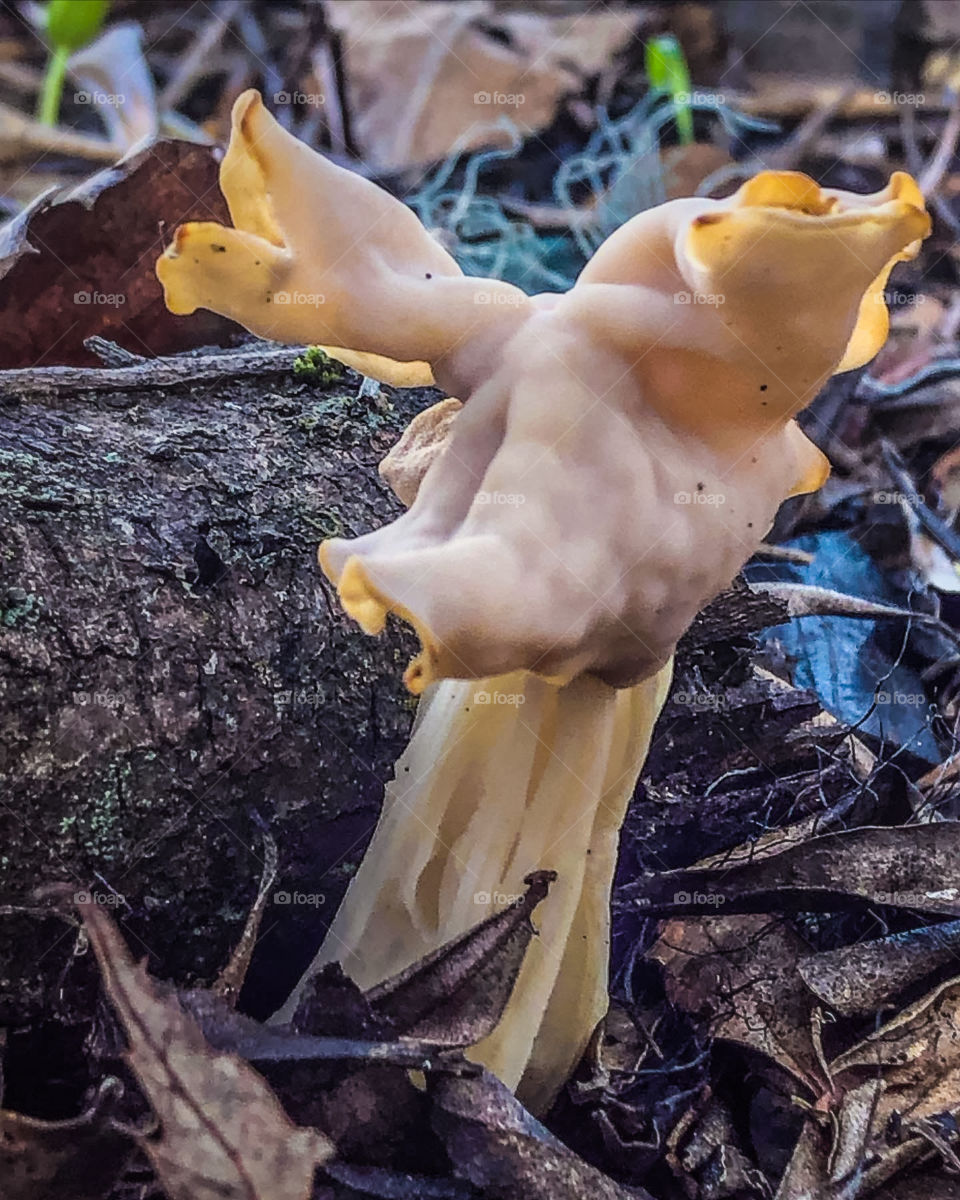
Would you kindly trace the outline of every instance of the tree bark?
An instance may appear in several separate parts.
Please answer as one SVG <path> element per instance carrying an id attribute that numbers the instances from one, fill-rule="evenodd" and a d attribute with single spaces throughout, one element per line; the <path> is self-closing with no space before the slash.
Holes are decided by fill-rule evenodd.
<path id="1" fill-rule="evenodd" d="M 358 376 L 325 385 L 295 380 L 287 357 L 232 371 L 230 355 L 180 379 L 163 363 L 110 370 L 106 389 L 86 379 L 0 378 L 0 889 L 0 1024 L 19 1024 L 66 1003 L 87 978 L 75 929 L 60 918 L 37 914 L 36 887 L 60 879 L 102 894 L 157 974 L 182 981 L 212 978 L 229 956 L 257 887 L 263 861 L 262 829 L 269 829 L 279 846 L 281 865 L 248 986 L 248 1006 L 264 1014 L 278 1004 L 314 953 L 376 818 L 383 782 L 407 738 L 413 709 L 399 679 L 414 641 L 396 625 L 381 639 L 367 638 L 343 617 L 315 562 L 318 541 L 333 533 L 357 534 L 395 516 L 400 507 L 377 477 L 376 465 L 415 411 L 436 399 L 433 393 L 381 391 L 381 399 L 357 398 Z"/>

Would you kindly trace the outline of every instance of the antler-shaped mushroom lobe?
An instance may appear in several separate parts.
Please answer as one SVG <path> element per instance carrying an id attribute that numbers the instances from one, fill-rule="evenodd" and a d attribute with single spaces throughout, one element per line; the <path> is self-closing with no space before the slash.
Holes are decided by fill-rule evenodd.
<path id="1" fill-rule="evenodd" d="M 764 173 L 743 186 L 724 206 L 697 216 L 678 239 L 677 256 L 682 272 L 702 291 L 723 295 L 725 301 L 720 316 L 734 335 L 740 337 L 776 370 L 785 370 L 785 362 L 763 352 L 762 326 L 782 342 L 781 334 L 792 339 L 793 357 L 816 372 L 845 370 L 866 361 L 878 351 L 888 332 L 888 317 L 881 295 L 895 263 L 915 256 L 931 225 L 921 197 L 910 177 L 894 178 L 888 188 L 872 197 L 819 189 L 813 180 L 798 173 Z"/>
<path id="2" fill-rule="evenodd" d="M 202 306 L 227 315 L 259 335 L 284 341 L 319 343 L 334 356 L 369 375 L 400 386 L 433 383 L 432 365 L 495 329 L 494 345 L 508 335 L 526 304 L 525 294 L 505 283 L 466 278 L 450 254 L 433 239 L 410 209 L 373 183 L 332 163 L 286 132 L 265 109 L 257 92 L 247 91 L 234 104 L 230 145 L 221 166 L 220 182 L 233 222 L 233 229 L 209 221 L 181 225 L 156 267 L 170 311 L 187 315 Z"/>

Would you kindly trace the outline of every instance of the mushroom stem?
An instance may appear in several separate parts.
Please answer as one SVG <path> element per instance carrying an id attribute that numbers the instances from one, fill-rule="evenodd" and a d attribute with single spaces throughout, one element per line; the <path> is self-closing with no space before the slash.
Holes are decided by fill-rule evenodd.
<path id="1" fill-rule="evenodd" d="M 555 869 L 559 878 L 539 911 L 540 935 L 531 945 L 509 1004 L 496 1030 L 469 1053 L 514 1089 L 531 1111 L 544 1112 L 577 1062 L 607 1006 L 610 889 L 616 862 L 619 830 L 669 686 L 672 663 L 633 688 L 617 690 L 585 674 L 561 688 L 525 671 L 480 681 L 444 680 L 432 686 L 422 699 L 412 740 L 397 765 L 373 839 L 317 957 L 276 1020 L 289 1019 L 307 980 L 325 963 L 336 961 L 364 988 L 378 984 L 477 924 L 492 910 L 523 895 L 523 878 L 533 869 Z"/>

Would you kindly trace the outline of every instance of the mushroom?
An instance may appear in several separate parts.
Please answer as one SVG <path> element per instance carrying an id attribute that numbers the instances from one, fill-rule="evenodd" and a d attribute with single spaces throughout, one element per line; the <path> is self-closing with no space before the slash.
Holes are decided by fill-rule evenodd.
<path id="1" fill-rule="evenodd" d="M 728 584 L 759 545 L 783 498 L 821 485 L 829 465 L 793 420 L 831 374 L 868 362 L 887 336 L 883 289 L 894 263 L 915 255 L 930 226 L 918 187 L 902 172 L 870 197 L 825 189 L 798 172 L 762 172 L 725 200 L 680 199 L 639 214 L 604 242 L 568 293 L 528 298 L 495 281 L 466 279 L 403 205 L 299 144 L 248 93 L 237 102 L 222 184 L 237 229 L 202 224 L 182 226 L 157 268 L 170 306 L 180 313 L 207 306 L 268 337 L 328 342 L 331 353 L 384 380 L 437 382 L 465 403 L 424 419 L 386 470 L 411 507 L 393 523 L 359 537 L 323 542 L 319 558 L 347 610 L 369 634 L 380 633 L 390 612 L 413 625 L 423 647 L 404 677 L 421 701 L 410 745 L 399 761 L 371 844 L 313 966 L 278 1018 L 290 1016 L 304 982 L 321 964 L 337 959 L 362 987 L 376 985 L 437 948 L 522 891 L 523 876 L 542 867 L 558 874 L 505 1014 L 493 1034 L 472 1050 L 535 1111 L 544 1111 L 577 1061 L 606 1007 L 610 891 L 621 824 L 668 689 L 674 648 L 698 610 Z M 278 291 L 324 300 L 276 305 Z"/>

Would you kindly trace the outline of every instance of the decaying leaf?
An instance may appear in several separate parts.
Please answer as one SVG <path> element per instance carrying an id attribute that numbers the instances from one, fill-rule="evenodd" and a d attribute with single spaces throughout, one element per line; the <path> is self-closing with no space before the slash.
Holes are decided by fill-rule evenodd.
<path id="1" fill-rule="evenodd" d="M 884 1090 L 878 1101 L 875 1123 L 880 1128 L 893 1113 L 912 1123 L 960 1107 L 960 979 L 953 979 L 943 984 L 903 1011 L 862 1041 L 835 1059 L 830 1065 L 835 1088 L 845 1089 L 868 1077 L 881 1077 L 884 1083 Z"/>
<path id="2" fill-rule="evenodd" d="M 129 1039 L 128 1060 L 159 1120 L 157 1136 L 140 1140 L 171 1200 L 308 1200 L 316 1166 L 332 1155 L 332 1146 L 317 1130 L 295 1126 L 287 1117 L 270 1088 L 248 1064 L 235 1055 L 213 1050 L 174 994 L 149 978 L 143 965 L 136 964 L 109 913 L 93 901 L 78 905 L 109 995 Z"/>
<path id="3" fill-rule="evenodd" d="M 831 1134 L 826 1120 L 811 1119 L 805 1123 L 787 1168 L 779 1184 L 775 1200 L 829 1200 L 828 1160 L 831 1146 Z"/>
<path id="4" fill-rule="evenodd" d="M 563 96 L 581 91 L 585 80 L 608 69 L 618 50 L 629 43 L 642 17 L 629 11 L 558 14 L 495 11 L 486 0 L 426 2 L 419 0 L 327 0 L 326 10 L 344 45 L 348 96 L 356 137 L 366 160 L 379 167 L 397 168 L 444 158 L 456 143 L 463 149 L 510 143 L 507 130 L 490 128 L 504 115 L 521 131 L 537 130 L 550 123 Z"/>
<path id="5" fill-rule="evenodd" d="M 717 1098 L 713 1096 L 695 1124 L 681 1151 L 668 1159 L 681 1178 L 692 1177 L 697 1180 L 702 1200 L 720 1200 L 763 1191 L 763 1180 L 759 1171 L 753 1167 L 738 1146 L 738 1135 L 729 1111 Z"/>
<path id="6" fill-rule="evenodd" d="M 886 905 L 956 917 L 960 911 L 960 866 L 960 822 L 939 822 L 924 825 L 890 828 L 867 827 L 820 836 L 755 861 L 722 869 L 695 869 L 664 872 L 641 879 L 623 889 L 621 895 L 646 913 L 685 913 L 721 908 L 726 912 L 805 911 L 834 911 L 855 905 Z"/>
<path id="7" fill-rule="evenodd" d="M 116 1080 L 106 1080 L 93 1104 L 76 1119 L 47 1121 L 0 1109 L 0 1195 L 5 1200 L 102 1200 L 119 1177 L 133 1147 L 131 1139 L 109 1123 L 104 1114 L 104 1109 L 112 1093 L 120 1089 Z"/>
<path id="8" fill-rule="evenodd" d="M 798 968 L 809 988 L 830 1007 L 843 1015 L 865 1014 L 878 1010 L 889 998 L 955 959 L 960 955 L 960 920 L 919 928 L 817 954 L 811 954 L 799 962 Z"/>
<path id="9" fill-rule="evenodd" d="M 507 1003 L 534 930 L 530 917 L 557 876 L 553 871 L 537 871 L 526 877 L 527 890 L 520 901 L 502 910 L 400 974 L 365 993 L 373 1009 L 388 1016 L 399 1032 L 441 1045 L 470 1046 L 492 1033 Z"/>
<path id="10" fill-rule="evenodd" d="M 286 1026 L 265 1024 L 234 1011 L 230 1005 L 212 991 L 194 990 L 179 993 L 180 1005 L 195 1021 L 202 1035 L 212 1048 L 240 1056 L 252 1062 L 337 1064 L 341 1066 L 390 1065 L 401 1069 L 434 1070 L 473 1073 L 476 1068 L 458 1056 L 445 1054 L 435 1043 L 408 1037 L 396 1041 L 386 1023 L 377 1027 L 385 1032 L 379 1040 L 350 1036 L 328 1036 L 300 1033 Z"/>
<path id="11" fill-rule="evenodd" d="M 547 1131 L 494 1076 L 485 1071 L 478 1078 L 438 1081 L 431 1093 L 436 1104 L 433 1122 L 449 1153 L 456 1175 L 480 1188 L 489 1200 L 652 1200 L 642 1188 L 624 1188 L 588 1164 Z"/>
<path id="12" fill-rule="evenodd" d="M 98 365 L 98 361 L 84 346 L 84 339 L 100 334 L 137 354 L 160 354 L 234 338 L 239 327 L 205 310 L 185 319 L 168 313 L 153 266 L 172 228 L 186 219 L 228 221 L 226 205 L 217 184 L 218 151 L 180 141 L 160 141 L 70 190 L 39 199 L 0 232 L 0 368 L 63 364 Z"/>
<path id="13" fill-rule="evenodd" d="M 770 1057 L 801 1084 L 816 1093 L 826 1084 L 811 1033 L 814 1001 L 796 968 L 808 948 L 786 924 L 767 917 L 730 915 L 698 921 L 668 921 L 648 956 L 664 968 L 666 991 L 671 1001 L 683 1010 L 708 1019 L 712 1035 L 743 1044 Z"/>
<path id="14" fill-rule="evenodd" d="M 413 1089 L 404 1068 L 417 1068 L 431 1078 L 438 1073 L 475 1076 L 480 1068 L 464 1059 L 458 1050 L 479 1041 L 493 1029 L 504 1010 L 533 932 L 530 916 L 554 877 L 552 872 L 536 872 L 528 878 L 525 896 L 386 983 L 364 993 L 332 963 L 313 978 L 301 997 L 291 1028 L 264 1026 L 231 1012 L 207 994 L 193 994 L 202 1004 L 196 1011 L 206 1036 L 216 1044 L 262 1063 L 298 1063 L 310 1076 L 300 1075 L 299 1091 L 310 1095 L 341 1154 L 372 1166 L 389 1165 L 415 1135 L 417 1122 L 426 1127 L 425 1097 Z M 412 1195 L 407 1186 L 393 1192 L 376 1171 L 364 1181 L 370 1195 Z M 292 1112 L 299 1112 L 302 1098 L 290 1097 Z"/>
<path id="15" fill-rule="evenodd" d="M 960 1200 L 960 1179 L 935 1172 L 921 1172 L 897 1181 L 875 1193 L 873 1200 Z"/>
<path id="16" fill-rule="evenodd" d="M 357 1166 L 334 1161 L 321 1169 L 325 1178 L 350 1190 L 333 1193 L 320 1192 L 315 1195 L 315 1200 L 336 1200 L 369 1197 L 373 1200 L 476 1200 L 477 1194 L 469 1184 L 407 1174 L 370 1166 Z"/>
<path id="17" fill-rule="evenodd" d="M 957 1118 L 960 1113 L 960 980 L 952 979 L 918 1001 L 829 1063 L 830 1088 L 815 1106 L 826 1116 L 808 1122 L 777 1194 L 777 1200 L 852 1200 L 872 1196 L 897 1175 L 934 1151 L 955 1169 L 957 1157 L 951 1143 L 956 1140 Z"/>

